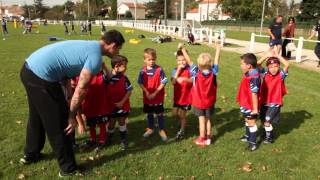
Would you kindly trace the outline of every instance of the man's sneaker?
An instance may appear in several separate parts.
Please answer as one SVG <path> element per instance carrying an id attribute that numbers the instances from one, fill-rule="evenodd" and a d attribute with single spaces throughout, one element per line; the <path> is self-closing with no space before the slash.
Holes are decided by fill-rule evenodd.
<path id="1" fill-rule="evenodd" d="M 145 133 L 143 135 L 144 138 L 146 138 L 150 137 L 153 133 L 153 129 L 147 128 Z"/>
<path id="2" fill-rule="evenodd" d="M 241 137 L 240 140 L 242 142 L 248 142 L 248 136 L 245 135 Z"/>
<path id="3" fill-rule="evenodd" d="M 206 139 L 204 138 L 199 137 L 193 141 L 196 145 L 203 146 L 207 145 L 206 144 Z"/>
<path id="4" fill-rule="evenodd" d="M 272 144 L 274 142 L 273 139 L 267 138 L 265 138 L 263 142 L 265 144 Z"/>
<path id="5" fill-rule="evenodd" d="M 211 145 L 211 140 L 212 142 L 211 138 L 206 138 L 205 141 L 205 145 Z"/>
<path id="6" fill-rule="evenodd" d="M 168 139 L 165 131 L 164 130 L 160 130 L 159 133 L 160 136 L 162 141 L 167 141 Z"/>
<path id="7" fill-rule="evenodd" d="M 19 160 L 19 163 L 24 165 L 28 165 L 29 164 L 34 163 L 40 160 L 42 156 L 41 152 L 37 157 L 33 157 L 25 155 Z"/>
<path id="8" fill-rule="evenodd" d="M 121 140 L 120 146 L 122 150 L 126 150 L 128 147 L 128 142 L 127 144 L 126 140 Z"/>
<path id="9" fill-rule="evenodd" d="M 256 148 L 258 148 L 256 144 L 249 143 L 248 149 L 251 151 L 254 151 L 258 149 Z"/>
<path id="10" fill-rule="evenodd" d="M 64 172 L 60 171 L 59 174 L 59 178 L 65 178 L 75 176 L 80 177 L 84 176 L 84 173 L 81 171 L 77 169 L 78 170 L 76 170 L 72 172 Z"/>
<path id="11" fill-rule="evenodd" d="M 184 138 L 184 131 L 179 130 L 176 135 L 175 139 L 178 140 L 180 140 Z"/>

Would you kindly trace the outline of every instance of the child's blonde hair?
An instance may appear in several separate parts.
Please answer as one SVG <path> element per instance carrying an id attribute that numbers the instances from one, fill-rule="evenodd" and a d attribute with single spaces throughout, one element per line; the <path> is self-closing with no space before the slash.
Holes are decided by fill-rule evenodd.
<path id="1" fill-rule="evenodd" d="M 212 56 L 208 53 L 201 53 L 198 57 L 197 62 L 200 69 L 209 69 L 211 67 L 212 63 Z"/>

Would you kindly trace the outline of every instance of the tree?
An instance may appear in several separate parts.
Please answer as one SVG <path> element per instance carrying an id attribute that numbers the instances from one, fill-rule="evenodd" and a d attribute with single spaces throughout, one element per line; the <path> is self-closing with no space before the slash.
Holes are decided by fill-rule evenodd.
<path id="1" fill-rule="evenodd" d="M 222 0 L 220 3 L 224 12 L 231 13 L 233 17 L 240 19 L 257 19 L 255 18 L 261 16 L 262 6 L 262 1 L 250 0 Z"/>
<path id="2" fill-rule="evenodd" d="M 164 17 L 164 0 L 154 0 L 152 1 L 148 1 L 150 2 L 146 3 L 146 6 L 148 10 L 148 16 L 151 17 L 159 18 Z M 171 13 L 170 11 L 166 11 L 168 12 L 167 16 L 170 17 L 171 17 Z M 170 0 L 167 0 L 167 5 L 171 5 L 170 4 Z M 169 6 L 167 7 L 169 10 Z"/>
<path id="3" fill-rule="evenodd" d="M 318 0 L 303 0 L 301 3 L 301 8 L 300 6 L 301 14 L 299 16 L 300 19 L 305 20 L 313 20 L 317 18 L 320 18 L 320 1 Z"/>
<path id="4" fill-rule="evenodd" d="M 116 19 L 117 17 L 117 0 L 112 0 L 111 5 L 111 10 L 110 15 L 111 19 Z"/>
<path id="5" fill-rule="evenodd" d="M 64 12 L 65 6 L 61 5 L 58 5 L 54 6 L 47 11 L 44 15 L 45 18 L 47 19 L 58 20 L 62 20 L 64 17 Z"/>
<path id="6" fill-rule="evenodd" d="M 45 6 L 44 5 L 42 2 L 44 0 L 34 0 L 34 6 L 33 4 L 35 11 L 35 16 L 38 18 L 44 18 L 44 16 L 45 12 L 49 10 L 49 8 Z"/>
<path id="7" fill-rule="evenodd" d="M 133 16 L 132 15 L 131 11 L 127 10 L 125 13 L 125 18 L 128 19 L 132 19 Z"/>

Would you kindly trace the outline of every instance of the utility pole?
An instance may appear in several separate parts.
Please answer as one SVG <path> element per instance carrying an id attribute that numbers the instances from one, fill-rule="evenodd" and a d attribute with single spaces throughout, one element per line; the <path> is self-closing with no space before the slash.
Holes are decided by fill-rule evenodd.
<path id="1" fill-rule="evenodd" d="M 87 0 L 88 2 L 87 6 L 88 10 L 88 21 L 90 17 L 90 0 Z"/>
<path id="2" fill-rule="evenodd" d="M 167 27 L 167 0 L 164 0 L 164 14 L 165 24 Z"/>
<path id="3" fill-rule="evenodd" d="M 263 6 L 261 19 L 260 30 L 260 35 L 262 35 L 263 24 L 264 18 L 265 4 L 265 0 L 263 0 Z"/>

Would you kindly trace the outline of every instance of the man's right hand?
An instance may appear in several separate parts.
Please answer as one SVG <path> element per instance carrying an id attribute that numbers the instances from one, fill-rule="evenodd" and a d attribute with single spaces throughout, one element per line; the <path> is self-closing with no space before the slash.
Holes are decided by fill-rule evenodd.
<path id="1" fill-rule="evenodd" d="M 69 114 L 68 121 L 68 125 L 65 129 L 64 131 L 65 131 L 67 135 L 71 134 L 73 132 L 77 125 L 76 119 L 74 115 L 73 114 Z"/>

